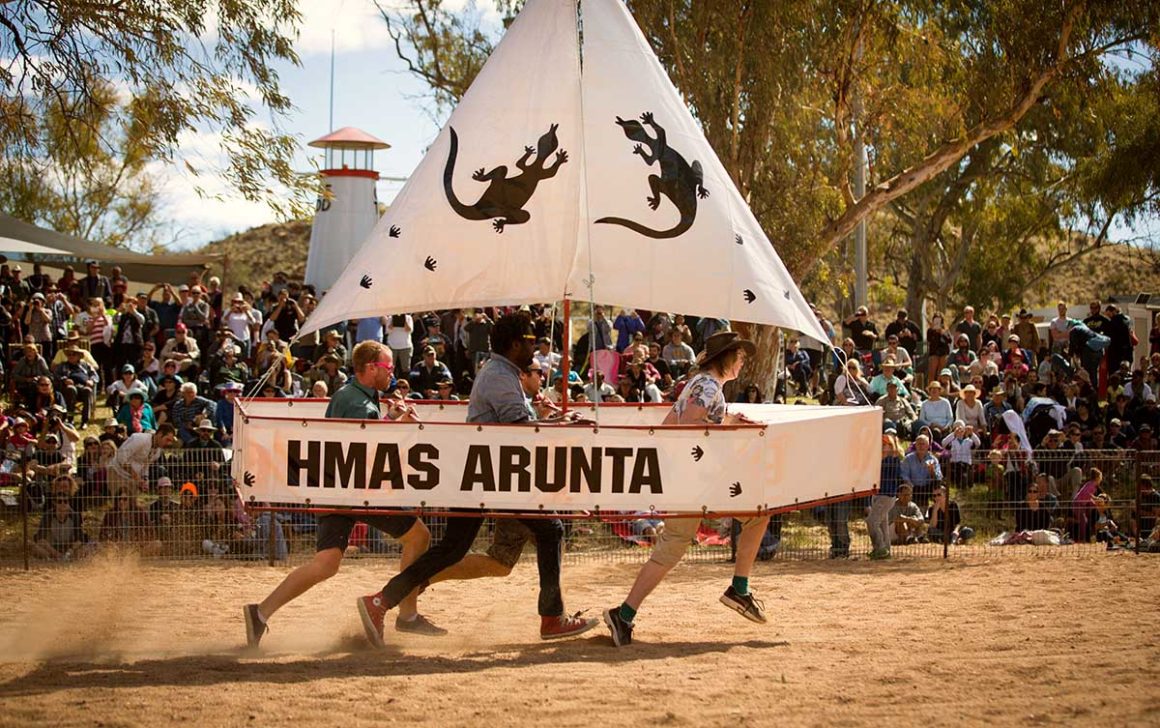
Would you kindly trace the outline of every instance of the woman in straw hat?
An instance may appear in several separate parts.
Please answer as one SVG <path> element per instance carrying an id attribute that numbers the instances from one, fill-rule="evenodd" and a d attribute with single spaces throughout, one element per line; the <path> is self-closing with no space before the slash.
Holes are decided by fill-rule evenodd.
<path id="1" fill-rule="evenodd" d="M 726 383 L 737 378 L 746 360 L 756 353 L 754 344 L 735 333 L 726 331 L 711 335 L 697 361 L 698 371 L 690 380 L 664 420 L 665 425 L 725 425 L 749 422 L 743 415 L 727 413 L 723 389 Z M 619 647 L 631 643 L 635 616 L 643 601 L 682 558 L 700 523 L 697 517 L 668 518 L 665 530 L 659 535 L 649 560 L 641 569 L 624 603 L 604 611 L 604 621 L 610 630 L 614 644 Z M 719 601 L 754 622 L 766 623 L 762 604 L 748 589 L 748 579 L 770 517 L 766 516 L 744 520 L 738 543 L 733 581 Z"/>

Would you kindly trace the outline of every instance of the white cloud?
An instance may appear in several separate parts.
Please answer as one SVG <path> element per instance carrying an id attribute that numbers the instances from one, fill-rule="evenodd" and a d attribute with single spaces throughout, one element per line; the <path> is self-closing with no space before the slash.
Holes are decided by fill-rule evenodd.
<path id="1" fill-rule="evenodd" d="M 331 49 L 332 29 L 336 54 L 382 46 L 389 41 L 385 24 L 373 2 L 369 0 L 299 0 L 298 9 L 302 16 L 296 48 L 300 55 L 319 54 L 329 54 Z"/>

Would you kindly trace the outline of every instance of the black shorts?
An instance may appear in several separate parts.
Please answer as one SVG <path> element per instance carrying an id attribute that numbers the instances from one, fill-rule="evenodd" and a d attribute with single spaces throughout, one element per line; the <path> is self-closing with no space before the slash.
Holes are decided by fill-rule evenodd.
<path id="1" fill-rule="evenodd" d="M 519 561 L 526 543 L 534 537 L 532 531 L 518 519 L 508 518 L 496 519 L 492 543 L 486 553 L 490 557 L 510 569 Z"/>
<path id="2" fill-rule="evenodd" d="M 361 522 L 386 533 L 396 539 L 401 537 L 410 530 L 418 519 L 414 516 L 348 516 L 337 514 L 329 514 L 319 518 L 316 543 L 316 552 L 334 548 L 345 550 L 355 523 Z"/>

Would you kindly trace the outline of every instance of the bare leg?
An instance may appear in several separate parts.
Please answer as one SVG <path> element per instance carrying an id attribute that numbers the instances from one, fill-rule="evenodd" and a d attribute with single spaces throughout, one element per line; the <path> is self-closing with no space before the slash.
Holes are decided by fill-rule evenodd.
<path id="1" fill-rule="evenodd" d="M 422 521 L 416 521 L 412 528 L 399 539 L 402 549 L 400 561 L 400 571 L 404 570 L 428 549 L 430 538 L 429 530 Z M 419 589 L 415 589 L 402 600 L 399 605 L 399 619 L 409 620 L 418 614 L 417 601 Z"/>
<path id="2" fill-rule="evenodd" d="M 457 563 L 445 569 L 430 579 L 430 583 L 453 580 L 464 580 L 488 577 L 505 577 L 511 573 L 511 568 L 491 557 L 484 554 L 469 554 Z"/>
<path id="3" fill-rule="evenodd" d="M 624 602 L 634 609 L 638 609 L 644 600 L 660 583 L 673 566 L 668 566 L 649 560 L 641 569 Z"/>
<path id="4" fill-rule="evenodd" d="M 748 520 L 744 525 L 738 540 L 735 563 L 734 575 L 738 577 L 749 577 L 761 545 L 770 517 L 766 516 Z"/>
<path id="5" fill-rule="evenodd" d="M 337 573 L 343 557 L 342 549 L 333 548 L 317 552 L 312 560 L 291 572 L 259 606 L 261 616 L 268 620 L 278 609 L 304 593 L 317 584 L 333 576 Z"/>

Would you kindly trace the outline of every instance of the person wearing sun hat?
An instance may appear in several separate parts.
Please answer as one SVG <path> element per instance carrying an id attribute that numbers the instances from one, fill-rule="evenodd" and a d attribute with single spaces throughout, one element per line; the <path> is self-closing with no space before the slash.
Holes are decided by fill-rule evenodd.
<path id="1" fill-rule="evenodd" d="M 743 415 L 727 413 L 723 390 L 726 383 L 737 378 L 746 361 L 756 353 L 756 346 L 734 331 L 715 333 L 706 340 L 704 349 L 696 359 L 697 369 L 664 420 L 664 425 L 691 425 L 706 426 L 743 424 L 749 422 Z M 604 620 L 610 631 L 614 645 L 620 647 L 631 643 L 635 616 L 644 600 L 683 557 L 700 523 L 697 517 L 667 518 L 665 530 L 660 534 L 647 563 L 641 568 L 628 595 L 622 604 L 604 611 Z M 724 605 L 752 621 L 763 624 L 767 621 L 762 603 L 749 589 L 749 577 L 770 517 L 747 518 L 743 523 L 737 548 L 733 582 L 719 599 Z"/>

